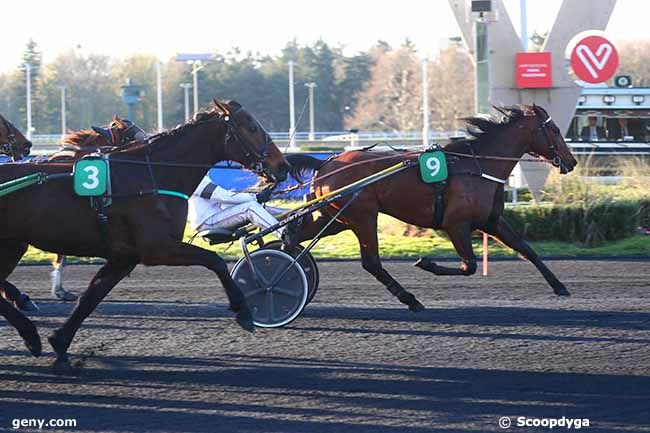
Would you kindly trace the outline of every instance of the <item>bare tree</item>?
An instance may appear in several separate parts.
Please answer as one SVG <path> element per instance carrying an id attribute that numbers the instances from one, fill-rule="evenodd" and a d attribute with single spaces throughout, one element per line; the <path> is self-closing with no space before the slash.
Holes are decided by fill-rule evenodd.
<path id="1" fill-rule="evenodd" d="M 650 57 L 650 41 L 644 40 L 637 40 L 635 41 L 627 41 L 620 44 L 619 49 L 620 61 L 619 72 L 631 75 L 634 85 L 641 87 L 650 86 L 650 62 L 647 61 Z"/>

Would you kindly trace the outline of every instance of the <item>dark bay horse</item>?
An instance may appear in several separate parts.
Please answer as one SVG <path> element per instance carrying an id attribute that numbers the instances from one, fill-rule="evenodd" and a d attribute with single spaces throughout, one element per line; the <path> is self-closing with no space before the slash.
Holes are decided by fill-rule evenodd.
<path id="1" fill-rule="evenodd" d="M 48 339 L 57 356 L 55 368 L 71 369 L 67 352 L 77 331 L 84 320 L 119 281 L 131 272 L 137 264 L 182 266 L 201 265 L 216 273 L 224 288 L 237 321 L 244 329 L 253 330 L 252 318 L 242 293 L 230 276 L 226 264 L 216 253 L 183 242 L 188 203 L 180 197 L 192 194 L 210 165 L 226 160 L 232 160 L 273 181 L 284 180 L 290 167 L 267 133 L 247 111 L 234 101 L 215 102 L 214 108 L 196 114 L 193 120 L 170 131 L 158 135 L 146 144 L 136 145 L 109 153 L 112 176 L 112 204 L 105 209 L 109 224 L 103 227 L 87 198 L 76 196 L 70 179 L 56 180 L 22 190 L 0 200 L 0 207 L 3 223 L 0 227 L 0 281 L 7 280 L 29 244 L 46 251 L 69 255 L 106 258 L 106 262 L 92 280 L 69 317 Z M 38 356 L 41 352 L 40 338 L 30 321 L 6 301 L 0 299 L 0 313 L 18 330 L 32 354 Z M 36 164 L 7 164 L 0 167 L 0 182 L 35 173 L 71 173 L 72 163 L 48 162 Z"/>
<path id="2" fill-rule="evenodd" d="M 378 250 L 377 217 L 380 211 L 412 225 L 445 230 L 462 261 L 460 268 L 451 268 L 438 265 L 429 258 L 421 258 L 415 265 L 437 275 L 473 275 L 477 267 L 471 240 L 473 230 L 484 231 L 519 253 L 535 265 L 557 295 L 570 295 L 565 287 L 544 264 L 522 238 L 514 232 L 503 218 L 504 198 L 504 184 L 519 159 L 525 154 L 532 154 L 553 162 L 564 173 L 571 171 L 577 163 L 566 145 L 559 129 L 543 109 L 534 105 L 497 108 L 503 115 L 502 119 L 477 117 L 465 119 L 472 138 L 453 142 L 445 147 L 445 151 L 456 154 L 447 156 L 452 162 L 449 166 L 449 177 L 442 193 L 430 184 L 423 183 L 418 169 L 414 167 L 379 182 L 365 189 L 325 234 L 332 235 L 347 229 L 351 229 L 359 240 L 362 266 L 412 311 L 420 311 L 425 308 L 382 267 Z M 319 160 L 303 161 L 304 169 L 317 169 L 313 186 L 316 196 L 323 195 L 390 166 L 406 158 L 416 158 L 413 154 L 393 152 L 347 151 L 324 163 Z M 307 220 L 296 237 L 298 242 L 313 238 L 341 206 L 346 203 L 346 199 L 326 207 L 322 215 L 314 221 Z M 443 198 L 436 222 L 437 199 L 440 192 Z M 298 162 L 288 157 L 294 169 L 301 169 Z M 326 176 L 351 164 L 357 166 Z"/>

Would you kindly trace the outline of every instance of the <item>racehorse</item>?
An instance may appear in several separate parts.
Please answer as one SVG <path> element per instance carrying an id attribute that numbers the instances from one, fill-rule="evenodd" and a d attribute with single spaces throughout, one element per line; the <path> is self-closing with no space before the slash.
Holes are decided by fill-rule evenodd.
<path id="1" fill-rule="evenodd" d="M 60 150 L 49 157 L 48 161 L 67 161 L 79 159 L 86 155 L 96 152 L 104 152 L 119 147 L 125 146 L 134 142 L 144 142 L 146 138 L 146 133 L 131 121 L 114 116 L 113 120 L 106 128 L 94 126 L 90 129 L 73 132 L 64 137 L 60 143 Z M 66 301 L 73 301 L 77 296 L 65 290 L 62 285 L 66 256 L 57 254 L 52 264 L 54 269 L 52 273 L 52 293 L 59 299 Z M 38 311 L 38 307 L 26 294 L 22 293 L 12 284 L 5 282 L 0 294 L 23 311 L 33 312 Z M 27 156 L 32 143 L 25 140 L 21 147 L 17 141 L 13 146 L 7 144 L 0 148 L 0 153 L 10 155 L 16 161 L 16 155 Z"/>
<path id="2" fill-rule="evenodd" d="M 230 276 L 226 264 L 216 253 L 183 242 L 187 208 L 186 197 L 192 194 L 210 165 L 225 160 L 232 160 L 274 182 L 285 180 L 289 165 L 268 134 L 246 110 L 234 101 L 214 101 L 214 108 L 196 114 L 192 120 L 174 129 L 158 135 L 146 143 L 112 151 L 107 156 L 113 175 L 111 205 L 103 209 L 109 220 L 103 226 L 97 210 L 91 207 L 88 199 L 74 194 L 71 180 L 54 180 L 22 190 L 0 200 L 3 223 L 0 229 L 0 281 L 6 280 L 30 244 L 46 251 L 69 255 L 106 258 L 106 262 L 97 273 L 64 324 L 53 332 L 48 339 L 56 354 L 55 368 L 67 371 L 71 366 L 67 352 L 81 324 L 116 284 L 133 270 L 137 264 L 182 266 L 201 265 L 215 272 L 223 285 L 238 324 L 248 330 L 253 330 L 252 316 L 242 293 Z M 41 352 L 40 338 L 33 324 L 8 302 L 0 299 L 0 313 L 19 331 L 31 353 L 37 357 Z M 35 173 L 51 175 L 71 173 L 72 163 L 47 162 L 36 164 L 8 164 L 0 167 L 0 182 Z"/>
<path id="3" fill-rule="evenodd" d="M 60 150 L 49 157 L 49 161 L 62 161 L 77 160 L 91 153 L 104 152 L 136 143 L 144 143 L 147 139 L 147 135 L 143 130 L 130 120 L 123 120 L 114 115 L 113 121 L 106 128 L 93 126 L 89 129 L 77 131 L 69 134 L 60 141 Z M 52 294 L 62 301 L 75 301 L 77 296 L 63 288 L 63 275 L 66 262 L 66 256 L 57 254 L 52 264 L 53 268 L 52 275 Z"/>
<path id="4" fill-rule="evenodd" d="M 419 170 L 412 168 L 387 178 L 363 190 L 358 197 L 327 230 L 324 235 L 333 235 L 347 229 L 351 229 L 359 240 L 362 266 L 413 312 L 425 309 L 413 295 L 402 287 L 382 266 L 378 250 L 377 217 L 380 211 L 412 225 L 445 230 L 462 261 L 460 268 L 451 268 L 438 265 L 427 257 L 420 258 L 415 265 L 436 275 L 473 275 L 477 267 L 471 240 L 473 230 L 482 230 L 516 251 L 535 265 L 558 296 L 568 296 L 569 292 L 521 237 L 513 231 L 503 217 L 504 199 L 504 184 L 517 162 L 527 153 L 543 158 L 558 167 L 563 174 L 572 170 L 577 163 L 567 146 L 559 129 L 543 108 L 534 106 L 495 107 L 503 115 L 502 119 L 478 117 L 465 118 L 471 138 L 453 141 L 442 149 L 450 160 L 449 177 L 444 189 L 440 190 L 421 181 Z M 318 197 L 386 168 L 402 160 L 418 157 L 412 152 L 347 151 L 325 162 L 302 155 L 299 159 L 287 158 L 295 170 L 317 170 L 314 176 L 313 191 Z M 312 239 L 349 199 L 344 199 L 333 203 L 325 208 L 321 216 L 315 220 L 307 220 L 294 236 L 297 242 Z"/>
<path id="5" fill-rule="evenodd" d="M 33 143 L 27 139 L 14 125 L 0 114 L 0 154 L 11 157 L 12 161 L 16 162 L 29 155 Z M 22 295 L 12 284 L 5 282 L 0 288 L 0 298 L 8 301 L 14 303 L 17 307 L 25 309 L 27 311 L 37 311 L 38 309 L 28 296 Z"/>
<path id="6" fill-rule="evenodd" d="M 63 161 L 73 159 L 78 159 L 88 154 L 96 152 L 104 152 L 128 145 L 134 142 L 139 143 L 146 141 L 147 136 L 144 131 L 130 120 L 123 120 L 115 115 L 113 121 L 109 124 L 107 128 L 91 126 L 91 129 L 77 131 L 69 134 L 62 139 L 59 146 L 60 150 L 49 157 L 49 161 Z"/>

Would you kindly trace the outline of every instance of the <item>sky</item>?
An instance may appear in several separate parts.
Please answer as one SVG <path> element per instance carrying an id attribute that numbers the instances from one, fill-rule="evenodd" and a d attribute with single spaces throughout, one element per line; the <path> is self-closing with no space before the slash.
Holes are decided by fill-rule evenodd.
<path id="1" fill-rule="evenodd" d="M 119 57 L 135 53 L 149 53 L 166 60 L 179 52 L 224 52 L 233 46 L 265 54 L 278 54 L 287 41 L 295 38 L 301 43 L 311 44 L 320 38 L 333 45 L 343 45 L 347 54 L 369 49 L 379 38 L 397 46 L 408 37 L 415 43 L 423 57 L 435 57 L 440 45 L 449 38 L 461 34 L 446 0 L 304 0 L 300 1 L 278 0 L 212 1 L 128 0 L 7 0 L 3 7 L 0 71 L 13 70 L 20 62 L 21 54 L 30 36 L 38 43 L 47 62 L 66 50 L 73 49 Z M 647 27 L 650 0 L 618 0 L 606 31 L 618 40 L 645 39 L 650 37 Z M 562 0 L 527 0 L 529 34 L 535 29 L 542 33 L 550 29 Z M 519 0 L 504 0 L 515 27 L 519 32 Z M 587 6 L 590 0 L 581 0 Z"/>

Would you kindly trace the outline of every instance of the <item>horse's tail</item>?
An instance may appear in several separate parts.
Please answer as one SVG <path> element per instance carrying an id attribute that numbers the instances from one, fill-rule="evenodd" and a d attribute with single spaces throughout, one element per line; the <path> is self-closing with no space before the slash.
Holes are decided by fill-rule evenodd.
<path id="1" fill-rule="evenodd" d="M 316 172 L 326 162 L 308 155 L 297 153 L 295 153 L 284 156 L 291 166 L 290 173 L 291 177 L 300 183 L 304 182 L 304 178 Z"/>

